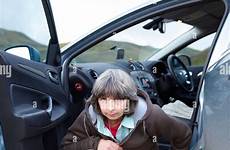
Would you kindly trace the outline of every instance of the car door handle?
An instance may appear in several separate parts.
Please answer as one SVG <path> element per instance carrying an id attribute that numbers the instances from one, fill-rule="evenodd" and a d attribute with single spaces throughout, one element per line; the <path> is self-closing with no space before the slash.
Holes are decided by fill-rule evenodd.
<path id="1" fill-rule="evenodd" d="M 56 84 L 60 83 L 58 81 L 58 77 L 57 73 L 50 71 L 48 71 L 48 75 L 50 80 Z"/>
<path id="2" fill-rule="evenodd" d="M 53 101 L 51 97 L 49 95 L 48 100 L 48 109 L 47 107 L 46 111 L 49 115 L 51 118 L 53 106 Z"/>

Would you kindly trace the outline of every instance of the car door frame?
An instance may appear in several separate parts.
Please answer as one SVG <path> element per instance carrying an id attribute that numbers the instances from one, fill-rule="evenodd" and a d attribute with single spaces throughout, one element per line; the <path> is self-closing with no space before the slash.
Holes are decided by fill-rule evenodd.
<path id="1" fill-rule="evenodd" d="M 118 19 L 106 25 L 87 36 L 76 43 L 67 48 L 61 55 L 62 65 L 63 63 L 62 79 L 62 83 L 66 85 L 69 85 L 68 81 L 68 77 L 69 71 L 68 67 L 72 59 L 75 57 L 88 49 L 93 46 L 109 37 L 135 24 L 139 23 L 149 16 L 168 11 L 175 9 L 184 5 L 188 5 L 187 6 L 195 4 L 201 2 L 200 0 L 193 0 L 189 1 L 181 1 L 176 4 L 173 5 L 171 4 L 174 2 L 170 2 L 157 6 L 159 7 L 154 7 L 155 5 L 150 6 L 146 6 L 146 7 L 139 10 L 137 10 Z M 193 144 L 197 142 L 197 125 L 200 123 L 199 120 L 196 120 L 199 109 L 199 97 L 201 89 L 201 84 L 203 81 L 204 73 L 201 78 L 201 81 L 198 88 L 198 93 L 196 99 L 196 105 L 195 110 L 192 117 L 193 125 L 193 130 L 195 127 L 195 131 L 193 135 Z M 212 51 L 217 40 L 220 31 L 223 25 L 224 21 L 226 17 L 226 11 L 216 34 L 213 42 L 211 47 L 211 51 Z M 227 13 L 228 11 L 228 4 L 227 0 L 223 0 L 225 4 L 227 7 Z M 206 70 L 208 62 L 209 61 L 207 61 L 204 67 L 204 71 Z M 210 59 L 212 52 L 210 52 L 208 58 L 208 60 Z M 68 91 L 69 86 L 66 86 L 66 90 Z M 172 5 L 172 7 L 169 7 L 169 5 Z"/>
<path id="2" fill-rule="evenodd" d="M 205 78 L 209 68 L 210 68 L 209 63 L 215 49 L 215 47 L 218 41 L 218 39 L 224 26 L 226 22 L 225 21 L 229 15 L 230 9 L 229 11 L 230 1 L 228 0 L 222 0 L 224 3 L 225 7 L 225 11 L 222 19 L 215 36 L 211 46 L 210 49 L 210 51 L 208 55 L 207 60 L 204 65 L 200 81 L 198 88 L 198 92 L 196 97 L 196 101 L 194 107 L 194 112 L 192 116 L 193 124 L 193 129 L 192 127 L 193 133 L 191 147 L 191 148 L 196 150 L 201 149 L 205 149 L 206 145 L 204 134 L 205 131 L 203 130 L 204 116 L 204 101 L 205 103 L 204 94 L 204 90 Z"/>
<path id="3" fill-rule="evenodd" d="M 51 39 L 50 37 L 48 48 L 47 57 L 46 63 L 50 65 L 57 66 L 61 65 L 61 61 L 60 48 L 57 34 L 56 29 L 55 23 L 51 6 L 50 1 L 51 0 L 41 0 L 43 5 L 45 14 L 47 19 L 48 26 L 50 34 Z"/>

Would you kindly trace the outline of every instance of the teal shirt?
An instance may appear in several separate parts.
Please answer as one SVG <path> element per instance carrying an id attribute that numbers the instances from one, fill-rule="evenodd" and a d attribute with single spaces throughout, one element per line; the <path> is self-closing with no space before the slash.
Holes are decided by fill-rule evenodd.
<path id="1" fill-rule="evenodd" d="M 104 122 L 101 116 L 99 115 L 97 115 L 97 120 L 96 127 L 98 131 L 102 134 L 106 136 L 108 136 L 112 138 L 119 143 L 134 129 L 135 125 L 134 119 L 133 119 L 132 115 L 130 116 L 124 116 L 123 120 L 122 120 L 120 125 L 117 131 L 116 136 L 117 137 L 113 137 L 113 136 L 109 129 L 106 127 Z"/>

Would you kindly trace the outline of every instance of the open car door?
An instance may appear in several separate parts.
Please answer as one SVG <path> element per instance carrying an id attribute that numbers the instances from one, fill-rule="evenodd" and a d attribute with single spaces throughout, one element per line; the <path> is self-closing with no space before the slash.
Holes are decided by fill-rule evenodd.
<path id="1" fill-rule="evenodd" d="M 1 68 L 0 83 L 0 137 L 0 149 L 13 150 L 32 150 L 57 149 L 58 146 L 56 136 L 56 127 L 65 117 L 69 105 L 68 96 L 68 92 L 65 91 L 61 83 L 60 75 L 61 73 L 61 69 L 59 59 L 60 50 L 57 37 L 49 0 L 39 0 L 44 9 L 50 33 L 50 37 L 46 62 L 37 62 L 13 55 L 4 51 L 0 51 L 0 64 Z"/>

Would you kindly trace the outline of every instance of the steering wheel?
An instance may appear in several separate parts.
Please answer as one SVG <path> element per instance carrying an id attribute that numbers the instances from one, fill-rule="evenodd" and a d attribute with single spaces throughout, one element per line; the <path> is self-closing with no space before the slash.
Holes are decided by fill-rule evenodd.
<path id="1" fill-rule="evenodd" d="M 194 82 L 192 77 L 189 72 L 187 68 L 184 64 L 178 57 L 174 55 L 170 55 L 167 59 L 168 66 L 171 73 L 173 77 L 179 85 L 182 88 L 186 91 L 188 92 L 192 92 L 194 89 Z"/>

